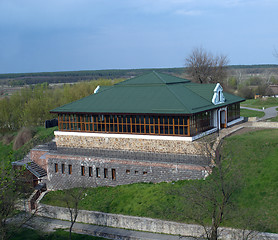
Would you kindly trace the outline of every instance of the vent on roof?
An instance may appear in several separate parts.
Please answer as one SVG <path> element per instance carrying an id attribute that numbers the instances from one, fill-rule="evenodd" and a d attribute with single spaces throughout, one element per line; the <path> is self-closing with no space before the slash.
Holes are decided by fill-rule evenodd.
<path id="1" fill-rule="evenodd" d="M 223 89 L 221 85 L 218 83 L 217 83 L 215 88 L 214 90 L 214 94 L 212 99 L 212 103 L 215 105 L 220 104 L 225 102 L 225 98 L 223 93 Z"/>
<path id="2" fill-rule="evenodd" d="M 94 92 L 94 94 L 98 92 L 100 88 L 99 84 L 95 89 Z"/>

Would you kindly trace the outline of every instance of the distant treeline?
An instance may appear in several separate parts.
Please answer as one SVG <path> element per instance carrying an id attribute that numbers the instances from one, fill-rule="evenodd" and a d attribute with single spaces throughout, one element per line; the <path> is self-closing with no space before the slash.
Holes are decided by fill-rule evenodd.
<path id="1" fill-rule="evenodd" d="M 50 84 L 59 83 L 69 83 L 102 79 L 128 78 L 141 75 L 152 71 L 156 71 L 168 74 L 179 76 L 183 75 L 187 70 L 184 68 L 151 68 L 149 69 L 143 69 L 103 70 L 77 71 L 53 72 L 27 73 L 4 74 L 0 74 L 0 84 L 5 85 L 15 86 L 19 86 L 35 84 L 40 84 L 46 82 Z M 278 72 L 278 65 L 228 65 L 228 70 L 232 72 L 234 70 L 244 70 L 245 73 L 249 74 L 253 74 L 260 73 L 264 70 L 271 69 Z"/>
<path id="2" fill-rule="evenodd" d="M 27 73 L 5 74 L 0 74 L 0 84 L 6 85 L 17 86 L 29 85 L 34 84 L 38 84 L 46 82 L 50 84 L 55 83 L 68 83 L 84 81 L 103 79 L 128 78 L 136 76 L 147 73 L 151 71 L 158 71 L 164 73 L 176 75 L 182 74 L 186 70 L 183 68 L 156 68 L 152 69 L 140 69 L 118 70 L 106 70 L 84 71 L 78 71 L 56 72 Z"/>
<path id="3" fill-rule="evenodd" d="M 58 87 L 52 88 L 46 83 L 33 86 L 27 86 L 16 92 L 11 96 L 0 100 L 0 133 L 19 130 L 21 127 L 38 126 L 43 125 L 46 120 L 55 118 L 55 114 L 50 114 L 49 111 L 57 107 L 76 100 L 89 95 L 93 93 L 94 89 L 99 85 L 108 86 L 123 80 L 124 79 L 117 79 L 111 80 L 103 79 L 87 82 L 83 82 L 70 85 L 69 84 Z"/>

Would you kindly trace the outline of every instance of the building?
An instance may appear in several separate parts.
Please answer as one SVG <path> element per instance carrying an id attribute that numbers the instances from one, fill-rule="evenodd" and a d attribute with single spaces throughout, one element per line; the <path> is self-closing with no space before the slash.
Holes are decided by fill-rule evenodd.
<path id="1" fill-rule="evenodd" d="M 39 146 L 31 151 L 29 160 L 46 171 L 46 175 L 39 180 L 46 183 L 48 189 L 58 189 L 83 186 L 107 185 L 111 186 L 141 182 L 152 182 L 173 181 L 183 179 L 203 178 L 207 174 L 204 168 L 211 164 L 200 149 L 200 144 L 197 139 L 237 123 L 243 120 L 240 116 L 240 104 L 244 99 L 225 92 L 220 84 L 200 84 L 192 83 L 188 80 L 156 72 L 152 72 L 148 74 L 130 79 L 110 87 L 98 87 L 92 95 L 57 108 L 50 111 L 58 115 L 58 126 L 59 130 L 55 132 L 56 145 L 51 148 L 44 146 Z"/>

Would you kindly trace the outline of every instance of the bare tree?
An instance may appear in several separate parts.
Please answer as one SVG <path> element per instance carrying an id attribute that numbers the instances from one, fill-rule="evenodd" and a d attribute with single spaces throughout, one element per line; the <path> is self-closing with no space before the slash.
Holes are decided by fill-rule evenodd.
<path id="1" fill-rule="evenodd" d="M 215 56 L 210 53 L 209 53 L 201 47 L 197 48 L 194 48 L 191 53 L 186 59 L 186 63 L 185 64 L 187 68 L 188 73 L 191 75 L 194 81 L 202 83 L 212 83 L 223 82 L 224 78 L 227 76 L 227 72 L 228 56 L 224 55 Z"/>
<path id="2" fill-rule="evenodd" d="M 239 188 L 240 184 L 239 172 L 237 172 L 237 176 L 233 176 L 234 171 L 231 171 L 232 165 L 223 161 L 220 151 L 222 145 L 221 141 L 215 151 L 216 142 L 208 143 L 204 141 L 204 154 L 211 159 L 212 166 L 205 168 L 205 170 L 212 173 L 203 181 L 194 181 L 190 184 L 187 184 L 177 193 L 184 198 L 184 203 L 189 206 L 185 213 L 185 218 L 195 222 L 203 226 L 205 232 L 205 236 L 201 236 L 209 240 L 217 240 L 219 235 L 219 228 L 224 219 L 228 217 L 229 213 L 233 208 L 231 197 L 235 191 Z"/>
<path id="3" fill-rule="evenodd" d="M 63 191 L 65 191 L 64 200 L 66 203 L 68 211 L 69 211 L 71 224 L 70 226 L 69 233 L 69 240 L 73 239 L 72 238 L 72 232 L 73 226 L 75 223 L 77 219 L 79 211 L 79 204 L 80 202 L 84 197 L 86 193 L 84 188 L 79 188 L 75 189 L 67 189 Z"/>

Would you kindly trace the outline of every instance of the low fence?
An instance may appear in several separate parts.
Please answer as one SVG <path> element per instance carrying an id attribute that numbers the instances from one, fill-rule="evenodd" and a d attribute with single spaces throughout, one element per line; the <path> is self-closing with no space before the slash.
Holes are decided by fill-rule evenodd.
<path id="1" fill-rule="evenodd" d="M 175 235 L 185 236 L 200 237 L 205 236 L 205 232 L 203 227 L 198 225 L 191 224 L 187 224 L 148 218 L 106 213 L 93 211 L 80 210 L 78 216 L 77 221 L 79 222 L 104 226 L 111 227 L 127 229 L 143 231 L 147 232 L 160 233 Z M 245 235 L 249 233 L 253 240 L 267 239 L 278 240 L 278 234 L 262 233 L 239 230 L 235 229 L 227 228 L 221 228 L 219 232 L 220 232 L 220 238 L 218 239 L 229 240 L 242 239 L 242 235 L 245 234 Z M 53 218 L 64 220 L 70 220 L 70 217 L 68 209 L 60 207 L 51 206 L 43 204 L 40 204 L 40 208 L 44 209 L 44 211 L 38 213 L 38 215 Z"/>

